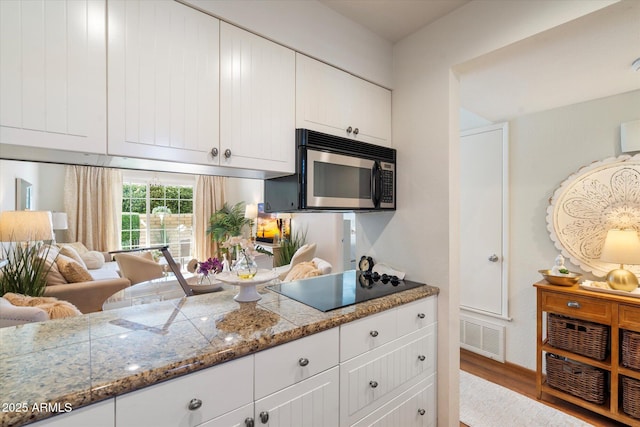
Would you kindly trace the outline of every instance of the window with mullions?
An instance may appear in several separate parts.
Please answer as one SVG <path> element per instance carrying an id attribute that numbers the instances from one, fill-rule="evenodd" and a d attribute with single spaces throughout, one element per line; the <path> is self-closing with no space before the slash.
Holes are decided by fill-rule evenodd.
<path id="1" fill-rule="evenodd" d="M 122 222 L 122 230 L 121 243 L 122 249 L 132 249 L 142 247 L 164 245 L 168 246 L 174 258 L 184 261 L 190 259 L 192 255 L 193 239 L 193 185 L 152 184 L 132 181 L 123 183 Z"/>

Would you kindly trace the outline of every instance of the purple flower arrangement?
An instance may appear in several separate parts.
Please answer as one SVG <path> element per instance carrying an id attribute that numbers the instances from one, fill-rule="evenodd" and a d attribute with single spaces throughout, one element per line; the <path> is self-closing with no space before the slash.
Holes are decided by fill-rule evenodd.
<path id="1" fill-rule="evenodd" d="M 207 260 L 202 262 L 198 262 L 198 266 L 197 273 L 202 274 L 208 277 L 210 273 L 214 274 L 222 271 L 223 266 L 221 262 L 216 258 L 208 258 Z"/>

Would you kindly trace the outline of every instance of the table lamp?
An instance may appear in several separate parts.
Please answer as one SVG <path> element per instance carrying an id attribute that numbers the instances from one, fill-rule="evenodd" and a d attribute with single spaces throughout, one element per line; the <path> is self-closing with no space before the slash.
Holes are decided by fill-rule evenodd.
<path id="1" fill-rule="evenodd" d="M 50 211 L 37 211 L 25 210 L 23 211 L 3 211 L 0 215 L 0 242 L 16 242 L 39 241 L 49 241 L 54 240 L 54 235 L 52 221 L 52 216 Z"/>
<path id="2" fill-rule="evenodd" d="M 623 264 L 640 264 L 640 239 L 636 230 L 632 229 L 612 229 L 608 231 L 601 253 L 600 260 L 611 263 L 620 264 L 620 268 L 608 272 L 606 280 L 610 287 L 617 290 L 632 291 L 638 287 L 638 279 L 634 273 L 623 268 Z"/>
<path id="3" fill-rule="evenodd" d="M 248 219 L 249 219 L 250 233 L 250 238 L 252 242 L 256 240 L 255 239 L 253 232 L 253 228 L 255 220 L 258 216 L 258 206 L 255 204 L 247 204 L 245 208 L 245 212 L 244 217 Z"/>

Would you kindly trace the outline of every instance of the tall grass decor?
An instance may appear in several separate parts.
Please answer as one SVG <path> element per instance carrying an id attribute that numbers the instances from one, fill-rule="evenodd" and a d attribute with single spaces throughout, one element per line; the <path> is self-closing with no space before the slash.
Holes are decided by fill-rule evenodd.
<path id="1" fill-rule="evenodd" d="M 52 265 L 47 266 L 46 260 L 51 247 L 40 242 L 11 242 L 7 248 L 2 247 L 2 258 L 6 259 L 7 263 L 0 273 L 0 296 L 9 292 L 32 296 L 43 296 L 46 285 L 46 277 Z"/>
<path id="2" fill-rule="evenodd" d="M 279 266 L 290 264 L 291 259 L 297 250 L 306 243 L 307 235 L 307 230 L 303 231 L 305 232 L 297 231 L 291 234 L 289 238 L 281 240 L 280 245 L 280 250 L 278 259 L 276 260 Z"/>

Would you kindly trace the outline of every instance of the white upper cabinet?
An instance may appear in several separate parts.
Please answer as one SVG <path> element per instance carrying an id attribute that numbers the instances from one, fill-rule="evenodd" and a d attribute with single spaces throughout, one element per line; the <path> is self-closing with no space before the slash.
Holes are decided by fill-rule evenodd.
<path id="1" fill-rule="evenodd" d="M 0 5 L 0 143 L 7 144 L 105 154 L 106 150 L 106 85 L 105 0 L 80 0 L 58 1 L 36 0 L 15 1 L 1 0 Z"/>
<path id="2" fill-rule="evenodd" d="M 295 55 L 294 51 L 226 23 L 222 22 L 220 33 L 220 164 L 229 166 L 289 173 L 295 173 Z"/>
<path id="3" fill-rule="evenodd" d="M 296 127 L 308 129 L 379 145 L 391 146 L 391 92 L 388 90 L 301 54 L 296 54 Z"/>
<path id="4" fill-rule="evenodd" d="M 218 165 L 219 129 L 219 20 L 177 2 L 162 0 L 110 0 L 108 6 L 108 83 L 109 123 L 108 154 L 189 163 Z"/>

